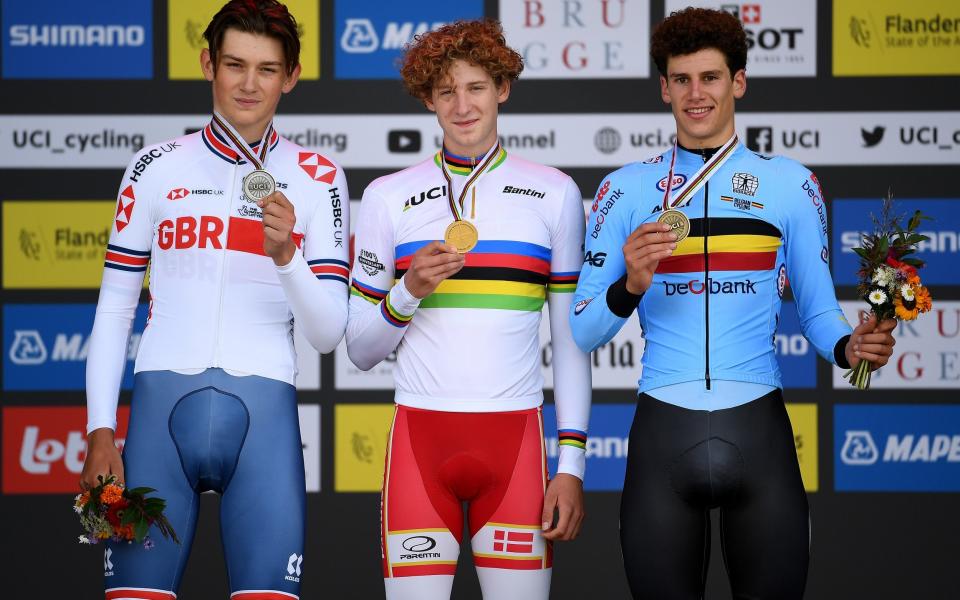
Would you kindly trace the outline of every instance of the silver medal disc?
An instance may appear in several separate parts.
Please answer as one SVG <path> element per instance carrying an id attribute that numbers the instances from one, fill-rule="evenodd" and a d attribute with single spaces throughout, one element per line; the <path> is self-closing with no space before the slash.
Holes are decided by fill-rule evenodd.
<path id="1" fill-rule="evenodd" d="M 255 202 L 273 193 L 276 189 L 276 184 L 275 180 L 271 174 L 265 170 L 259 169 L 253 171 L 245 176 L 242 181 L 242 187 L 244 196 L 251 202 Z"/>

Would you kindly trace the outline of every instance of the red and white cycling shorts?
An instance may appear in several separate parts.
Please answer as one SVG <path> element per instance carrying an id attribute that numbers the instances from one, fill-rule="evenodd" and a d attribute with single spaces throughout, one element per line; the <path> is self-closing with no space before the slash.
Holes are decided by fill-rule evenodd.
<path id="1" fill-rule="evenodd" d="M 469 503 L 468 519 L 475 566 L 480 567 L 527 570 L 546 569 L 552 567 L 552 545 L 542 537 L 541 516 L 547 474 L 541 408 L 507 412 L 485 413 L 440 412 L 398 405 L 390 433 L 381 501 L 381 545 L 384 578 L 427 575 L 454 575 L 463 533 L 462 501 Z"/>

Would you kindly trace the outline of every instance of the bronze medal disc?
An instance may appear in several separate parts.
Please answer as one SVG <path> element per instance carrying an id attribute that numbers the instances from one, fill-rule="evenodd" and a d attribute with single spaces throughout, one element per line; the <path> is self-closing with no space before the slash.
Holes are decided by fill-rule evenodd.
<path id="1" fill-rule="evenodd" d="M 660 214 L 656 222 L 668 224 L 675 235 L 676 233 L 677 238 L 676 242 L 679 242 L 689 235 L 691 227 L 689 218 L 681 211 L 673 209 L 669 209 Z"/>
<path id="2" fill-rule="evenodd" d="M 462 220 L 457 220 L 452 223 L 446 228 L 443 241 L 456 247 L 459 254 L 463 254 L 467 253 L 475 247 L 478 241 L 478 233 L 477 229 L 472 223 Z"/>

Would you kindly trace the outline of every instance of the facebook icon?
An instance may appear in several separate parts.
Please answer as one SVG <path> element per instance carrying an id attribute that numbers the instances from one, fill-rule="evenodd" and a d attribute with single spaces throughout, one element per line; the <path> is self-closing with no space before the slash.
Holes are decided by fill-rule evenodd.
<path id="1" fill-rule="evenodd" d="M 746 131 L 747 135 L 747 140 L 746 144 L 748 148 L 754 151 L 764 153 L 773 153 L 773 132 L 772 127 L 748 127 Z"/>

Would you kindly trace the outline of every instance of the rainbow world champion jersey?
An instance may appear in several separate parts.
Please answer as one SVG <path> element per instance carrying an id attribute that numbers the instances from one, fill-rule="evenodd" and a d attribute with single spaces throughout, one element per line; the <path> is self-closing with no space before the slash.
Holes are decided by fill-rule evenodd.
<path id="1" fill-rule="evenodd" d="M 544 301 L 549 302 L 553 372 L 560 442 L 560 471 L 583 476 L 583 460 L 590 400 L 590 357 L 577 349 L 570 333 L 567 314 L 580 269 L 584 221 L 581 195 L 571 178 L 557 170 L 524 160 L 495 147 L 488 166 L 465 197 L 462 215 L 479 229 L 479 243 L 467 254 L 463 270 L 439 284 L 434 293 L 419 301 L 408 292 L 402 280 L 417 249 L 435 240 L 442 241 L 446 227 L 453 221 L 439 155 L 402 171 L 377 179 L 365 190 L 356 229 L 347 342 L 350 359 L 362 369 L 369 369 L 396 349 L 396 403 L 408 406 L 439 411 L 470 412 L 514 411 L 540 406 L 543 401 L 539 328 Z M 459 196 L 467 172 L 451 168 L 455 199 Z"/>
<path id="2" fill-rule="evenodd" d="M 669 258 L 660 261 L 650 288 L 643 295 L 636 309 L 645 340 L 639 392 L 690 381 L 727 380 L 783 387 L 773 345 L 784 291 L 788 279 L 799 313 L 802 331 L 823 358 L 835 364 L 834 351 L 839 340 L 852 332 L 837 303 L 828 264 L 826 205 L 817 178 L 800 164 L 784 157 L 758 155 L 738 144 L 731 157 L 681 209 L 691 220 L 691 231 Z M 573 333 L 580 348 L 590 351 L 613 338 L 628 316 L 616 314 L 618 280 L 627 276 L 621 247 L 636 228 L 660 215 L 672 150 L 647 161 L 629 164 L 609 175 L 601 184 L 590 212 L 585 241 L 585 261 L 570 316 Z M 680 188 L 704 163 L 700 154 L 679 149 L 672 188 Z"/>

